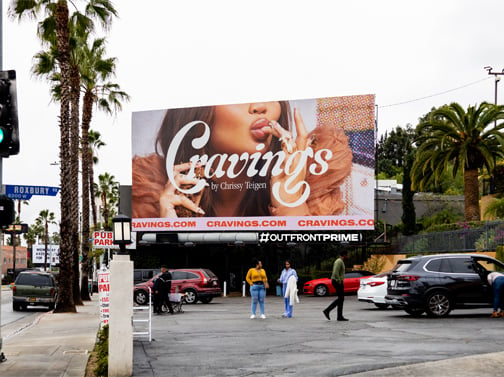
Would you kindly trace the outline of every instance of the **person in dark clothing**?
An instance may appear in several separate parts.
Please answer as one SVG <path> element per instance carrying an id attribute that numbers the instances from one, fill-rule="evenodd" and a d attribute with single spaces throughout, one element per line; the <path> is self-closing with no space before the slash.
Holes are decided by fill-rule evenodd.
<path id="1" fill-rule="evenodd" d="M 334 262 L 333 267 L 333 271 L 331 276 L 331 280 L 332 284 L 336 291 L 337 298 L 325 309 L 323 311 L 324 316 L 329 320 L 330 320 L 329 312 L 337 306 L 337 321 L 347 321 L 349 320 L 343 317 L 344 290 L 344 282 L 345 268 L 344 261 L 347 257 L 347 252 L 344 250 L 340 252 L 340 257 Z"/>
<path id="2" fill-rule="evenodd" d="M 174 314 L 174 311 L 171 305 L 169 298 L 169 294 L 171 291 L 171 283 L 172 277 L 166 266 L 162 265 L 161 268 L 161 274 L 155 281 L 153 285 L 154 297 L 154 312 L 158 314 L 162 314 L 162 306 L 164 302 L 167 305 L 168 309 L 171 314 Z"/>

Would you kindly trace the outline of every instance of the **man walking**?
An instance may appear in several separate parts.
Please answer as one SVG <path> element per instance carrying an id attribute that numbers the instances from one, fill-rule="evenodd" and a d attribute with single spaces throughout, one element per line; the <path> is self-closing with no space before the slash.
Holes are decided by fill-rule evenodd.
<path id="1" fill-rule="evenodd" d="M 340 254 L 339 258 L 335 260 L 331 277 L 332 284 L 336 291 L 337 298 L 323 311 L 324 316 L 330 321 L 329 313 L 337 306 L 337 321 L 347 321 L 349 320 L 343 317 L 344 290 L 344 286 L 345 266 L 344 262 L 347 258 L 347 251 L 343 250 Z"/>

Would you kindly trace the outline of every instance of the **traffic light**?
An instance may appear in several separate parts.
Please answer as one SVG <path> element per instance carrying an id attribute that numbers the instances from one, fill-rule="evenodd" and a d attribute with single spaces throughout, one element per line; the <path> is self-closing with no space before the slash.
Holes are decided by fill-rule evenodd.
<path id="1" fill-rule="evenodd" d="M 16 73 L 13 69 L 6 71 L 0 71 L 0 157 L 8 157 L 19 153 L 19 140 L 18 119 L 16 93 Z"/>
<path id="2" fill-rule="evenodd" d="M 5 195 L 0 195 L 0 227 L 5 227 L 12 224 L 14 222 L 15 218 L 14 200 L 10 198 Z"/>

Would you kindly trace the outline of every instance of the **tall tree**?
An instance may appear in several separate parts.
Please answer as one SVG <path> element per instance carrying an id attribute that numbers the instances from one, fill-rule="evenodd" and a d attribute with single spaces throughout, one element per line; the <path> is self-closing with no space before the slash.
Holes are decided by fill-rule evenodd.
<path id="1" fill-rule="evenodd" d="M 60 229 L 61 240 L 60 245 L 60 265 L 59 284 L 60 288 L 55 312 L 76 312 L 75 303 L 73 299 L 73 266 L 74 248 L 73 244 L 77 244 L 76 239 L 78 215 L 76 219 L 75 203 L 72 192 L 72 187 L 77 187 L 76 182 L 77 169 L 72 165 L 72 146 L 79 135 L 75 128 L 71 128 L 70 107 L 72 95 L 71 84 L 77 82 L 72 77 L 72 71 L 75 74 L 70 61 L 70 33 L 68 4 L 66 0 L 13 0 L 9 12 L 13 16 L 21 19 L 25 17 L 36 18 L 41 12 L 46 18 L 39 23 L 39 35 L 44 41 L 53 42 L 57 52 L 57 60 L 59 72 L 60 96 L 60 178 L 61 182 L 60 201 L 61 216 Z M 112 17 L 117 14 L 109 0 L 90 0 L 86 2 L 85 11 L 86 18 L 82 14 L 77 15 L 83 20 L 90 20 L 87 16 L 99 19 L 104 27 L 108 27 Z M 91 21 L 87 25 L 92 26 Z M 73 152 L 77 154 L 77 148 Z"/>
<path id="2" fill-rule="evenodd" d="M 405 128 L 397 126 L 393 131 L 387 132 L 381 136 L 377 144 L 376 154 L 376 158 L 379 173 L 385 173 L 387 177 L 393 177 L 401 173 L 405 162 L 405 157 L 410 147 L 413 148 L 412 143 L 415 137 L 415 131 L 409 123 Z"/>
<path id="3" fill-rule="evenodd" d="M 95 186 L 95 190 L 96 196 L 100 198 L 102 205 L 101 209 L 101 213 L 103 217 L 104 227 L 105 230 L 111 230 L 111 219 L 116 212 L 113 206 L 118 204 L 119 192 L 119 183 L 116 181 L 114 176 L 107 173 L 99 175 L 99 184 Z"/>
<path id="4" fill-rule="evenodd" d="M 490 174 L 493 170 L 497 159 L 504 157 L 504 135 L 502 131 L 504 122 L 494 126 L 495 123 L 504 119 L 504 106 L 498 106 L 484 102 L 477 106 L 469 106 L 466 112 L 458 103 L 453 103 L 434 110 L 416 128 L 418 149 L 417 156 L 412 168 L 412 187 L 420 190 L 431 181 L 437 181 L 448 168 L 450 163 L 454 164 L 452 172 L 454 177 L 460 172 L 464 177 L 465 207 L 465 217 L 466 221 L 480 220 L 478 173 L 479 169 L 486 168 Z"/>
<path id="5" fill-rule="evenodd" d="M 82 134 L 81 138 L 82 150 L 82 218 L 82 258 L 81 297 L 85 300 L 89 300 L 88 283 L 88 260 L 90 227 L 89 222 L 90 194 L 89 176 L 90 172 L 90 160 L 92 160 L 92 156 L 89 145 L 89 130 L 93 112 L 93 104 L 97 104 L 97 108 L 111 114 L 122 109 L 121 100 L 128 100 L 129 96 L 125 92 L 121 91 L 119 85 L 106 81 L 115 74 L 116 58 L 105 58 L 105 40 L 101 38 L 93 41 L 91 45 L 86 43 L 83 47 L 81 56 L 82 60 L 80 65 L 82 85 L 84 89 L 82 123 Z"/>
<path id="6" fill-rule="evenodd" d="M 89 159 L 89 181 L 90 195 L 91 205 L 93 224 L 93 229 L 96 229 L 97 225 L 97 216 L 95 188 L 96 185 L 94 181 L 94 165 L 98 163 L 99 159 L 97 153 L 100 148 L 106 145 L 101 139 L 101 134 L 97 131 L 89 130 L 88 137 L 88 142 L 90 154 Z"/>

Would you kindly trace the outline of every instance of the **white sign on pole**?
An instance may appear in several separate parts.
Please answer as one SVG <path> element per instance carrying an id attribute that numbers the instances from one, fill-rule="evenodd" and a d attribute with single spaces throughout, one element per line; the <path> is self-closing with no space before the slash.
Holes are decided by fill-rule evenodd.
<path id="1" fill-rule="evenodd" d="M 45 263 L 45 245 L 36 244 L 32 246 L 32 263 L 41 264 Z M 47 265 L 54 265 L 59 264 L 59 245 L 49 244 L 47 246 Z"/>
<path id="2" fill-rule="evenodd" d="M 109 323 L 109 318 L 110 296 L 110 270 L 101 270 L 98 274 L 98 287 L 99 295 L 100 313 L 101 327 Z"/>

